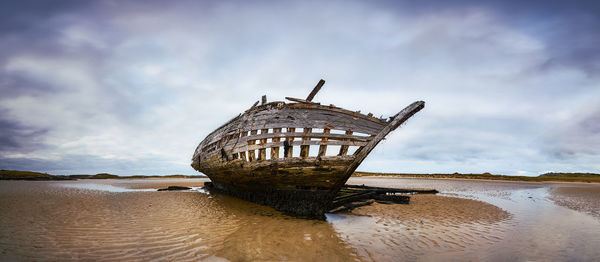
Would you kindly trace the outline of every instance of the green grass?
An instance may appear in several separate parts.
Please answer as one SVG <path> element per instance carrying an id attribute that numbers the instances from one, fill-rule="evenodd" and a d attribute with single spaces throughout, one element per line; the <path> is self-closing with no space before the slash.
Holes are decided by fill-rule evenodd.
<path id="1" fill-rule="evenodd" d="M 205 176 L 198 175 L 194 176 L 178 175 L 171 175 L 161 176 L 157 175 L 147 176 L 120 176 L 112 174 L 106 173 L 101 173 L 94 175 L 81 174 L 65 176 L 57 175 L 53 175 L 45 173 L 27 171 L 7 170 L 0 170 L 0 180 L 61 180 L 84 179 L 136 179 L 159 178 L 205 178 Z"/>
<path id="2" fill-rule="evenodd" d="M 27 171 L 7 170 L 0 170 L 0 180 L 62 180 L 67 179 L 64 177 L 51 175 L 51 174 L 36 172 Z"/>
<path id="3" fill-rule="evenodd" d="M 584 173 L 549 173 L 541 175 L 537 177 L 517 176 L 494 175 L 489 173 L 473 174 L 461 174 L 457 173 L 449 174 L 418 174 L 396 173 L 385 173 L 363 172 L 356 172 L 352 175 L 356 177 L 377 176 L 410 177 L 415 178 L 439 178 L 462 179 L 496 180 L 505 181 L 543 182 L 571 182 L 600 183 L 600 174 Z"/>
<path id="4" fill-rule="evenodd" d="M 132 176 L 120 176 L 107 173 L 99 173 L 101 174 L 91 175 L 86 175 L 82 174 L 78 175 L 69 175 L 69 177 L 77 179 L 137 179 L 160 178 L 203 178 L 206 176 L 202 176 L 198 175 L 196 176 L 176 175 L 169 175 L 161 176 L 157 175 L 145 176 L 140 175 Z"/>

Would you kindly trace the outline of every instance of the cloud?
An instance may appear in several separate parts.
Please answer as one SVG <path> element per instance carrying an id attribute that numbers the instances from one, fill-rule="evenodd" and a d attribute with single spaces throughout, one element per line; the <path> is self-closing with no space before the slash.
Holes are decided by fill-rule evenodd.
<path id="1" fill-rule="evenodd" d="M 554 143 L 548 143 L 552 146 L 548 150 L 557 157 L 563 159 L 572 159 L 582 155 L 587 155 L 596 156 L 600 155 L 600 148 L 597 146 L 600 145 L 600 107 L 596 104 L 581 108 L 581 110 L 570 116 L 564 116 L 573 119 L 564 125 L 557 126 L 555 131 L 549 135 L 548 140 L 554 140 Z"/>
<path id="2" fill-rule="evenodd" d="M 264 93 L 271 100 L 282 100 L 284 96 L 304 97 L 320 77 L 329 81 L 316 98 L 321 102 L 385 116 L 394 114 L 413 101 L 426 100 L 426 108 L 379 146 L 360 168 L 366 170 L 437 172 L 492 172 L 536 174 L 549 169 L 563 170 L 600 171 L 592 162 L 600 153 L 584 146 L 598 144 L 594 115 L 589 115 L 598 96 L 598 37 L 593 32 L 600 24 L 594 4 L 580 6 L 559 1 L 525 3 L 506 1 L 442 1 L 425 4 L 413 2 L 261 2 L 257 3 L 180 1 L 171 3 L 126 1 L 112 2 L 64 2 L 50 7 L 38 2 L 10 2 L 4 9 L 0 38 L 0 118 L 3 122 L 1 164 L 19 169 L 39 167 L 38 171 L 81 172 L 95 173 L 111 170 L 125 174 L 138 174 L 155 170 L 192 173 L 189 160 L 194 149 L 204 136 L 227 120 L 246 109 Z"/>
<path id="3" fill-rule="evenodd" d="M 0 111 L 0 134 L 3 134 L 0 137 L 0 153 L 10 152 L 15 149 L 22 151 L 32 151 L 44 145 L 40 144 L 40 138 L 44 136 L 47 132 L 47 130 L 33 128 L 24 126 L 13 120 L 4 118 Z"/>

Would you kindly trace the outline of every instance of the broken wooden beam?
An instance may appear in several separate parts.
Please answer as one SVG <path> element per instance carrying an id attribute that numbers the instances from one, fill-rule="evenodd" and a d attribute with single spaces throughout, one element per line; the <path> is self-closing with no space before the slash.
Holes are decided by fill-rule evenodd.
<path id="1" fill-rule="evenodd" d="M 338 193 L 337 197 L 332 202 L 329 207 L 329 213 L 350 211 L 354 208 L 371 204 L 375 202 L 385 204 L 410 204 L 410 194 L 435 194 L 439 192 L 434 189 L 406 189 L 390 188 L 374 187 L 362 185 L 344 185 Z"/>
<path id="2" fill-rule="evenodd" d="M 311 102 L 313 101 L 308 101 L 303 99 L 290 97 L 285 97 L 286 100 L 289 100 L 295 102 L 307 104 L 319 104 L 321 103 Z"/>
<path id="3" fill-rule="evenodd" d="M 434 189 L 407 189 L 389 188 L 377 187 L 373 187 L 362 185 L 344 185 L 344 188 L 354 189 L 358 189 L 374 191 L 381 194 L 382 193 L 394 193 L 415 194 L 436 194 L 440 192 Z"/>
<path id="4" fill-rule="evenodd" d="M 325 82 L 325 80 L 321 79 L 313 89 L 306 99 L 306 101 L 312 101 L 312 100 L 319 91 L 324 84 Z"/>
<path id="5" fill-rule="evenodd" d="M 256 101 L 248 110 L 248 111 L 254 108 L 258 105 L 259 101 Z"/>

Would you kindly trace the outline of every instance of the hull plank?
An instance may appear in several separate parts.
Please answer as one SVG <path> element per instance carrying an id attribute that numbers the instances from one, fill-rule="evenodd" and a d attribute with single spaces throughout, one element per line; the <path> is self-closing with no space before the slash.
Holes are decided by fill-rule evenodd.
<path id="1" fill-rule="evenodd" d="M 424 107 L 424 102 L 415 102 L 391 118 L 389 122 L 367 115 L 331 106 L 325 106 L 308 101 L 299 103 L 272 102 L 253 107 L 231 120 L 208 135 L 197 147 L 192 158 L 192 167 L 208 176 L 212 180 L 210 187 L 215 190 L 250 201 L 271 206 L 278 210 L 295 215 L 310 217 L 321 217 L 331 206 L 333 199 L 349 177 L 371 151 L 386 135 Z M 316 155 L 311 156 L 311 147 L 315 147 Z M 337 145 L 340 150 L 331 150 L 327 149 Z M 353 152 L 349 151 L 352 146 L 358 148 Z"/>

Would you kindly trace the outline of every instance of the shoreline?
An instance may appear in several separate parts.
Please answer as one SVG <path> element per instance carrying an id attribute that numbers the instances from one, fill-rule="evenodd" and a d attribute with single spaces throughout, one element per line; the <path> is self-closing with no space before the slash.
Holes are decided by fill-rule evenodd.
<path id="1" fill-rule="evenodd" d="M 551 175 L 542 175 L 535 177 L 494 175 L 489 173 L 475 174 L 461 174 L 457 173 L 449 174 L 438 174 L 440 173 L 426 174 L 394 173 L 386 173 L 364 172 L 359 171 L 353 173 L 351 177 L 375 177 L 433 179 L 450 180 L 467 180 L 490 181 L 533 183 L 561 183 L 584 184 L 600 184 L 600 174 L 584 173 L 554 173 Z M 39 181 L 93 179 L 115 179 L 119 180 L 138 179 L 197 179 L 208 178 L 207 176 L 199 175 L 184 175 L 178 174 L 161 176 L 159 175 L 151 175 L 145 176 L 141 175 L 129 176 L 120 176 L 107 173 L 101 173 L 94 175 L 55 175 L 44 173 L 28 171 L 6 170 L 0 170 L 0 180 L 28 180 Z"/>
<path id="2" fill-rule="evenodd" d="M 446 180 L 469 181 L 477 181 L 500 182 L 508 182 L 531 183 L 538 183 L 536 184 L 545 183 L 553 183 L 576 184 L 600 184 L 600 181 L 572 181 L 550 180 L 533 181 L 514 179 L 502 179 L 484 178 L 480 178 L 472 177 L 474 178 L 452 177 L 438 177 L 435 175 L 415 175 L 385 174 L 380 174 L 366 175 L 365 176 L 363 172 L 361 175 L 354 175 L 350 177 L 358 178 L 363 177 L 368 178 L 368 177 L 391 178 L 412 178 L 417 179 L 440 180 Z M 536 176 L 531 178 L 537 178 Z"/>

